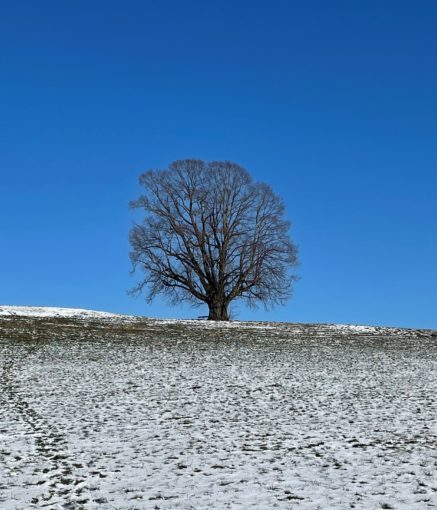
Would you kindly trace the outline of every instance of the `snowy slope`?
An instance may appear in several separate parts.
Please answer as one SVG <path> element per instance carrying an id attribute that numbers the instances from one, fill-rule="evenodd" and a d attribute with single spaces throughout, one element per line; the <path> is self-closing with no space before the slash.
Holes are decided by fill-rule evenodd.
<path id="1" fill-rule="evenodd" d="M 186 326 L 203 329 L 243 329 L 276 330 L 292 329 L 294 333 L 312 333 L 323 336 L 327 334 L 351 335 L 373 335 L 389 333 L 392 335 L 410 333 L 414 331 L 403 328 L 393 328 L 378 326 L 339 324 L 310 324 L 240 321 L 231 321 L 227 322 L 185 319 L 165 319 L 149 318 L 98 311 L 75 308 L 0 305 L 0 318 L 22 317 L 37 318 L 60 318 L 97 319 L 121 321 L 147 320 L 149 324 L 156 327 L 179 326 Z"/>
<path id="2" fill-rule="evenodd" d="M 63 509 L 92 510 L 207 510 L 240 509 L 361 510 L 437 508 L 437 398 L 437 338 L 433 332 L 374 327 L 309 324 L 223 323 L 132 318 L 87 311 L 52 309 L 22 309 L 18 311 L 45 315 L 2 315 L 0 319 L 0 510 Z M 34 319 L 56 313 L 53 320 Z M 3 311 L 16 312 L 16 307 L 0 307 Z M 83 311 L 94 320 L 81 319 Z M 72 320 L 59 320 L 67 314 Z"/>
<path id="3" fill-rule="evenodd" d="M 120 315 L 106 312 L 88 310 L 76 308 L 45 307 L 19 306 L 0 305 L 0 316 L 14 316 L 37 317 L 63 317 L 94 318 L 115 318 L 120 317 Z"/>

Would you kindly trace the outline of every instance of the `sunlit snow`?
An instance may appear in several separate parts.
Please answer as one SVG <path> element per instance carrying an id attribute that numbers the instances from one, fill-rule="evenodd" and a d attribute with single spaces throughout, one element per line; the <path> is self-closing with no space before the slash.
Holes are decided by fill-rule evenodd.
<path id="1" fill-rule="evenodd" d="M 16 316 L 39 317 L 61 317 L 104 318 L 117 317 L 121 315 L 106 312 L 89 310 L 74 308 L 44 307 L 22 306 L 14 306 L 0 305 L 0 316 Z"/>
<path id="2" fill-rule="evenodd" d="M 58 509 L 296 509 L 423 509 L 437 507 L 437 342 L 434 333 L 362 326 L 245 323 L 213 324 L 202 321 L 169 321 L 126 318 L 81 310 L 77 313 L 58 309 L 20 309 L 2 306 L 0 321 L 0 506 L 2 510 L 41 508 Z M 47 316 L 56 318 L 47 325 Z"/>

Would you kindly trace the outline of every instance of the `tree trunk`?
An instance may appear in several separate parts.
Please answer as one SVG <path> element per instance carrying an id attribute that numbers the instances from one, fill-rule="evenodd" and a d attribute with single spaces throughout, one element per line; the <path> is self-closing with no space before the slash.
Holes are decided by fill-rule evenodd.
<path id="1" fill-rule="evenodd" d="M 217 299 L 217 298 L 208 303 L 209 311 L 208 320 L 223 321 L 228 321 L 229 319 L 228 310 L 228 306 L 224 299 Z"/>

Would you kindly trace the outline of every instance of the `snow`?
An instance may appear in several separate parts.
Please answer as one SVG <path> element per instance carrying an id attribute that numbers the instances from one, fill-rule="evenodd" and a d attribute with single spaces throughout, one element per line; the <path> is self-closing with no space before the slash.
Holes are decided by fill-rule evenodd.
<path id="1" fill-rule="evenodd" d="M 15 316 L 38 317 L 58 317 L 81 318 L 109 318 L 120 317 L 120 315 L 101 311 L 96 311 L 74 308 L 46 307 L 16 306 L 0 305 L 0 316 Z"/>
<path id="2" fill-rule="evenodd" d="M 14 316 L 42 318 L 57 317 L 72 318 L 97 319 L 118 320 L 116 319 L 134 320 L 140 318 L 135 316 L 119 314 L 75 308 L 47 307 L 0 305 L 0 317 Z M 206 328 L 216 328 L 239 329 L 243 328 L 252 329 L 267 329 L 271 330 L 277 327 L 278 323 L 231 321 L 217 321 L 177 319 L 167 319 L 149 318 L 150 323 L 156 326 L 161 327 L 180 325 L 188 325 L 193 327 Z M 340 333 L 375 333 L 382 328 L 370 326 L 357 325 L 331 324 L 324 326 Z"/>
<path id="3" fill-rule="evenodd" d="M 296 325 L 262 327 L 258 324 L 213 324 L 202 321 L 175 321 L 149 320 L 140 333 L 111 327 L 88 331 L 85 327 L 53 329 L 53 335 L 40 341 L 24 341 L 0 334 L 0 506 L 1 510 L 56 509 L 269 509 L 417 509 L 437 507 L 437 342 L 432 337 L 419 339 L 399 329 L 391 336 L 377 327 L 371 330 L 339 325 L 314 326 Z"/>
<path id="4" fill-rule="evenodd" d="M 337 330 L 349 332 L 370 333 L 374 333 L 379 329 L 373 326 L 357 325 L 349 325 L 335 324 L 331 326 L 332 328 Z"/>

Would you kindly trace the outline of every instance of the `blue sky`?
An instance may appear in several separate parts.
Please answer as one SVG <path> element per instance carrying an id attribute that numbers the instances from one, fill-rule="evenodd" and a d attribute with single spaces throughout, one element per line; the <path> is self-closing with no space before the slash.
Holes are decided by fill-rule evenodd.
<path id="1" fill-rule="evenodd" d="M 3 1 L 0 6 L 0 303 L 78 307 L 162 317 L 195 317 L 206 310 L 170 306 L 158 299 L 152 306 L 125 293 L 137 281 L 130 275 L 128 233 L 134 217 L 127 204 L 139 194 L 138 175 L 146 169 L 163 167 L 175 159 L 232 160 L 247 168 L 257 180 L 266 181 L 285 199 L 294 241 L 300 246 L 299 281 L 287 306 L 268 311 L 234 307 L 238 318 L 306 322 L 339 322 L 437 328 L 437 4 L 432 1 L 263 1 L 57 2 Z"/>

